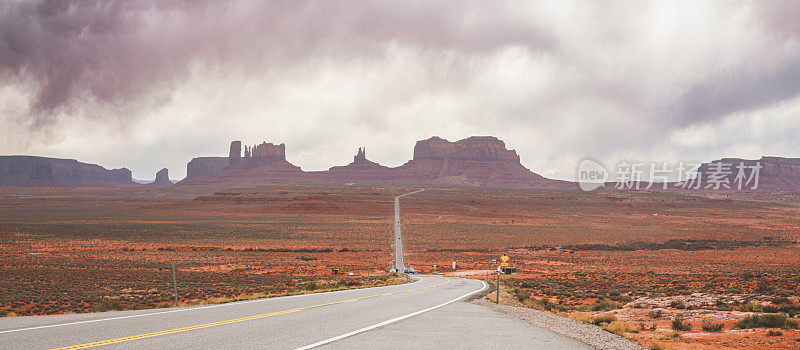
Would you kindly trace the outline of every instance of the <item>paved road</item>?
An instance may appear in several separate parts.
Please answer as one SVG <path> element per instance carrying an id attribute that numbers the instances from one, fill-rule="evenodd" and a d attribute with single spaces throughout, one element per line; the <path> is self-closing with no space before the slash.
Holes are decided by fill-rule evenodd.
<path id="1" fill-rule="evenodd" d="M 395 224 L 394 226 L 395 240 L 394 238 L 395 252 L 395 266 L 394 264 L 396 270 L 402 272 L 406 269 L 404 262 L 404 255 L 400 217 L 399 202 L 400 198 L 424 191 L 426 189 L 420 189 L 420 190 L 412 192 L 397 196 L 394 199 Z"/>
<path id="2" fill-rule="evenodd" d="M 108 349 L 209 349 L 267 348 L 272 349 L 304 349 L 318 346 L 337 349 L 372 348 L 489 348 L 502 342 L 504 349 L 526 348 L 579 349 L 588 347 L 571 339 L 533 326 L 501 313 L 459 300 L 480 291 L 485 285 L 481 281 L 435 276 L 423 276 L 419 281 L 403 285 L 268 299 L 200 307 L 85 314 L 0 318 L 0 349 L 97 348 Z"/>

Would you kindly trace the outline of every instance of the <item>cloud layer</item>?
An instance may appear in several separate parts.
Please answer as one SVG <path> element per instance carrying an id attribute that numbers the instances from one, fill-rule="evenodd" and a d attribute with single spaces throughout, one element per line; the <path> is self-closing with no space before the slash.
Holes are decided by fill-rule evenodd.
<path id="1" fill-rule="evenodd" d="M 792 2 L 691 1 L 663 3 L 510 2 L 342 1 L 315 2 L 187 1 L 97 1 L 0 2 L 0 125 L 7 135 L 0 142 L 1 154 L 30 154 L 76 158 L 110 167 L 128 166 L 137 178 L 147 178 L 166 165 L 175 179 L 185 175 L 185 163 L 194 156 L 225 154 L 229 140 L 287 142 L 287 158 L 309 171 L 347 163 L 358 146 L 366 146 L 369 158 L 393 167 L 410 158 L 414 141 L 436 135 L 454 140 L 473 135 L 496 135 L 518 150 L 526 167 L 548 176 L 571 179 L 580 158 L 593 157 L 611 164 L 621 159 L 657 161 L 708 160 L 724 156 L 757 157 L 763 154 L 800 156 L 797 134 L 800 129 L 800 24 L 800 7 Z"/>

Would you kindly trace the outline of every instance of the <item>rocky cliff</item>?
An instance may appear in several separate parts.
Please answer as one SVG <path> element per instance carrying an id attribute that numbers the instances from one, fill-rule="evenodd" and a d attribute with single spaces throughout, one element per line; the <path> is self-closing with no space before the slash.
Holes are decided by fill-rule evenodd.
<path id="1" fill-rule="evenodd" d="M 739 182 L 743 182 L 742 189 L 747 190 L 800 190 L 800 158 L 765 157 L 758 159 L 725 158 L 702 164 L 698 171 L 701 181 L 701 187 L 713 186 L 712 177 L 716 173 L 721 182 L 728 184 L 728 186 L 719 186 L 724 189 L 728 187 L 738 189 Z M 759 182 L 756 189 L 753 185 L 755 181 Z M 758 171 L 754 172 L 757 167 Z"/>
<path id="2" fill-rule="evenodd" d="M 125 168 L 115 169 L 107 169 L 95 164 L 82 163 L 72 159 L 65 159 L 30 156 L 0 156 L 0 186 L 6 187 L 11 186 L 86 186 L 91 187 L 100 186 L 131 185 L 135 184 L 132 179 L 131 171 Z"/>

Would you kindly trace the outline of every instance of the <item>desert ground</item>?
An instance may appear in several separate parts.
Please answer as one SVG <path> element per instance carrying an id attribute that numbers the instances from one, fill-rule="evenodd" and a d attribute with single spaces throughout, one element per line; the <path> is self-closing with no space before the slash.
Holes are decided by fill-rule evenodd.
<path id="1" fill-rule="evenodd" d="M 423 272 L 441 271 L 485 278 L 485 271 L 497 268 L 492 260 L 507 253 L 519 274 L 502 277 L 503 302 L 553 312 L 599 326 L 652 348 L 798 348 L 800 341 L 796 320 L 800 310 L 800 200 L 792 193 L 718 197 L 646 192 L 469 189 L 461 188 L 433 188 L 401 200 L 406 263 Z M 249 188 L 180 187 L 164 188 L 125 187 L 111 188 L 0 188 L 0 315 L 15 316 L 161 307 L 173 304 L 172 265 L 176 266 L 180 304 L 198 304 L 317 290 L 398 282 L 389 272 L 391 257 L 393 197 L 413 189 L 392 187 L 274 185 Z M 454 260 L 458 271 L 450 271 Z"/>

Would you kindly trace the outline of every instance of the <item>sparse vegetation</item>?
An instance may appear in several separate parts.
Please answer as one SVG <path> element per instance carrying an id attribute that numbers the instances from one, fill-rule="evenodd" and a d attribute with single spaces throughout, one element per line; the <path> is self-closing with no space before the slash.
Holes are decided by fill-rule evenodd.
<path id="1" fill-rule="evenodd" d="M 538 299 L 536 298 L 532 298 L 530 299 L 525 299 L 523 303 L 526 307 L 535 309 L 537 310 L 550 312 L 563 311 L 563 308 L 556 304 L 545 298 Z"/>
<path id="2" fill-rule="evenodd" d="M 85 312 L 97 309 L 170 307 L 173 303 L 170 263 L 177 264 L 180 305 L 210 303 L 366 286 L 365 275 L 347 276 L 348 271 L 386 268 L 390 252 L 384 239 L 391 228 L 392 197 L 405 189 L 389 187 L 267 186 L 201 193 L 136 189 L 0 189 L 0 306 L 0 316 Z M 668 334 L 673 315 L 683 309 L 731 317 L 730 310 L 787 315 L 786 329 L 800 312 L 796 291 L 800 286 L 797 235 L 793 228 L 800 213 L 800 194 L 778 202 L 771 198 L 756 201 L 660 193 L 466 189 L 451 188 L 423 192 L 403 209 L 410 219 L 406 227 L 414 253 L 410 260 L 419 271 L 455 260 L 463 270 L 495 268 L 487 263 L 506 250 L 520 273 L 504 281 L 510 294 L 502 297 L 591 324 L 596 316 L 623 307 L 637 308 L 635 320 L 627 310 L 600 324 L 643 322 L 626 335 L 646 346 Z M 765 340 L 767 329 L 750 333 L 750 338 L 732 338 L 739 333 L 705 334 L 709 346 L 751 347 Z M 781 330 L 790 336 L 768 338 L 783 347 L 795 337 L 795 331 Z M 372 276 L 369 285 L 384 285 L 384 277 Z M 761 239 L 777 232 L 789 232 L 785 238 Z M 684 342 L 678 337 L 660 340 L 667 345 Z M 107 301 L 119 301 L 119 305 L 100 305 Z"/>
<path id="3" fill-rule="evenodd" d="M 666 344 L 663 343 L 663 342 L 656 340 L 654 340 L 651 342 L 650 349 L 655 350 L 666 350 Z"/>

